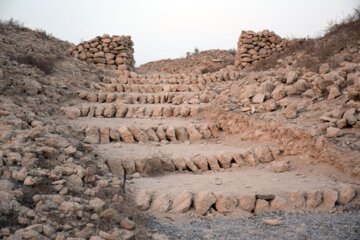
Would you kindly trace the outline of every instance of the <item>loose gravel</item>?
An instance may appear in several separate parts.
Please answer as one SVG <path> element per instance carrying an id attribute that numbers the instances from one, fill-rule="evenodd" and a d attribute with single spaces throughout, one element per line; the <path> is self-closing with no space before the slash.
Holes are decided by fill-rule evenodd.
<path id="1" fill-rule="evenodd" d="M 149 219 L 149 228 L 153 231 L 166 235 L 171 239 L 191 240 L 200 239 L 222 239 L 226 240 L 237 239 L 290 239 L 309 240 L 314 239 L 318 240 L 345 239 L 351 239 L 353 240 L 360 239 L 360 209 L 346 209 L 340 213 L 289 213 L 275 212 L 271 214 L 262 214 L 249 218 L 225 219 L 206 217 L 192 221 L 189 223 L 182 223 L 162 224 L 156 221 Z M 278 226 L 272 226 L 264 224 L 265 219 L 282 219 L 282 224 Z"/>

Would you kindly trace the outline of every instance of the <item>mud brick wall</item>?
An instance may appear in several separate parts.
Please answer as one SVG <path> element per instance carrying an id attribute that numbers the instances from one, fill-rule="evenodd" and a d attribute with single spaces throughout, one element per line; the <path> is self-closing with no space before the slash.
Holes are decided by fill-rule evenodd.
<path id="1" fill-rule="evenodd" d="M 134 51 L 133 46 L 133 41 L 131 40 L 131 36 L 110 36 L 107 34 L 105 34 L 101 37 L 97 37 L 91 40 L 82 42 L 79 45 L 71 47 L 68 51 L 68 53 L 75 57 L 85 61 L 90 62 L 102 67 L 121 70 L 128 70 L 133 71 L 134 69 L 135 61 L 133 55 Z"/>
<path id="2" fill-rule="evenodd" d="M 235 66 L 239 68 L 243 68 L 249 65 L 258 61 L 266 58 L 276 53 L 280 53 L 284 51 L 288 44 L 288 40 L 280 37 L 273 32 L 268 30 L 264 30 L 260 32 L 248 31 L 242 31 L 238 41 L 238 49 L 235 58 Z"/>

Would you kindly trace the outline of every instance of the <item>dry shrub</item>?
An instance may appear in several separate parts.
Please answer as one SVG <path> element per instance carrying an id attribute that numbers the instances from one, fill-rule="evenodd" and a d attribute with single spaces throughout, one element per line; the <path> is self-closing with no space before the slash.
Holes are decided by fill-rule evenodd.
<path id="1" fill-rule="evenodd" d="M 44 40 L 50 40 L 52 37 L 52 35 L 47 33 L 45 30 L 40 29 L 36 29 L 35 31 L 38 38 L 40 38 Z"/>
<path id="2" fill-rule="evenodd" d="M 28 29 L 25 27 L 24 27 L 23 23 L 20 22 L 11 18 L 11 19 L 4 21 L 0 21 L 0 28 L 1 32 L 5 31 L 5 29 L 10 28 L 12 28 L 16 30 L 17 31 L 23 31 Z"/>
<path id="3" fill-rule="evenodd" d="M 36 67 L 42 71 L 47 75 L 52 73 L 54 69 L 57 58 L 52 56 L 44 56 L 36 54 L 28 55 L 30 54 L 23 54 L 17 55 L 11 54 L 10 57 L 11 60 L 14 60 L 22 64 L 27 64 Z"/>
<path id="4" fill-rule="evenodd" d="M 234 56 L 236 55 L 236 49 L 234 48 L 230 49 L 227 51 Z"/>

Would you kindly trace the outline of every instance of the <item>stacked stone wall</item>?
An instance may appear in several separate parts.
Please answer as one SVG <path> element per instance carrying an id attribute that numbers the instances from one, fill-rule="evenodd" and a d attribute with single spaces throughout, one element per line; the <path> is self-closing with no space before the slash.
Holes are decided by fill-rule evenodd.
<path id="1" fill-rule="evenodd" d="M 238 41 L 238 49 L 235 58 L 235 67 L 243 68 L 257 62 L 257 61 L 265 59 L 276 53 L 282 53 L 288 44 L 288 40 L 286 38 L 282 38 L 275 34 L 275 33 L 268 30 L 264 30 L 260 32 L 248 31 L 242 31 Z"/>
<path id="2" fill-rule="evenodd" d="M 91 40 L 82 42 L 79 45 L 71 47 L 68 51 L 68 53 L 75 57 L 85 61 L 94 63 L 96 65 L 112 69 L 124 70 L 128 70 L 133 71 L 134 69 L 135 61 L 133 56 L 134 50 L 133 45 L 133 41 L 131 40 L 131 36 L 110 36 L 107 34 L 105 34 L 101 37 L 97 37 Z"/>

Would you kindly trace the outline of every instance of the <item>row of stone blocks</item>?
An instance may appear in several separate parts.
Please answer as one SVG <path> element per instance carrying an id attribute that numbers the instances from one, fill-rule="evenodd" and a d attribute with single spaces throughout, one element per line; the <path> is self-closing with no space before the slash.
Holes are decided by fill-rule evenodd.
<path id="1" fill-rule="evenodd" d="M 204 171 L 244 167 L 247 166 L 256 166 L 262 163 L 275 163 L 273 167 L 275 172 L 280 172 L 287 171 L 289 167 L 288 162 L 277 161 L 273 161 L 281 155 L 281 149 L 277 147 L 260 146 L 254 149 L 245 149 L 228 153 L 222 153 L 214 155 L 208 154 L 206 155 L 198 154 L 191 157 L 170 157 L 165 154 L 160 153 L 153 156 L 141 158 L 123 158 L 125 159 L 111 158 L 107 159 L 107 162 L 111 171 L 115 174 L 122 176 L 124 172 L 129 175 L 136 173 L 136 172 L 145 175 L 150 175 L 154 170 L 162 172 L 166 171 L 170 172 L 179 171 L 190 171 L 194 173 L 205 172 Z M 285 163 L 279 166 L 278 163 Z M 200 134 L 198 138 L 200 141 Z"/>
<path id="2" fill-rule="evenodd" d="M 79 107 L 75 106 L 61 109 L 69 119 L 73 120 L 82 117 L 89 117 L 122 118 L 140 118 L 163 117 L 186 117 L 190 116 L 193 117 L 199 114 L 204 109 L 198 105 L 194 105 L 164 106 L 166 107 L 159 106 L 154 108 L 134 105 L 128 105 L 121 103 L 117 103 L 115 104 L 111 103 L 109 104 L 101 104 L 93 105 L 85 104 Z"/>
<path id="3" fill-rule="evenodd" d="M 202 84 L 179 85 L 178 84 L 158 85 L 151 85 L 145 84 L 147 85 L 137 84 L 122 84 L 118 83 L 114 84 L 108 84 L 101 83 L 97 84 L 94 84 L 94 88 L 97 90 L 104 90 L 108 92 L 122 92 L 145 93 L 150 93 L 173 92 L 197 92 L 201 91 L 205 89 L 205 86 Z"/>
<path id="4" fill-rule="evenodd" d="M 152 74 L 140 75 L 133 72 L 126 72 L 126 74 L 118 74 L 117 78 L 103 76 L 101 80 L 105 83 L 142 84 L 188 84 L 192 83 L 193 84 L 202 83 L 202 84 L 206 83 L 228 81 L 233 81 L 237 80 L 242 77 L 241 73 L 233 71 L 227 71 L 223 70 L 225 71 L 220 71 L 215 73 L 197 74 Z"/>
<path id="5" fill-rule="evenodd" d="M 135 199 L 136 205 L 138 209 L 144 211 L 149 209 L 156 212 L 161 213 L 171 212 L 172 213 L 184 213 L 192 209 L 200 215 L 204 215 L 212 209 L 224 214 L 233 212 L 237 209 L 257 214 L 266 211 L 292 211 L 309 209 L 328 210 L 334 208 L 335 205 L 344 205 L 349 203 L 356 197 L 356 190 L 352 185 L 346 184 L 342 184 L 337 187 L 331 188 L 325 188 L 308 192 L 294 191 L 277 195 L 273 194 L 245 194 L 237 197 L 229 196 L 215 192 L 213 193 L 205 191 L 195 193 L 187 192 L 179 193 L 173 196 L 166 194 L 158 194 L 141 191 L 136 194 Z"/>
<path id="6" fill-rule="evenodd" d="M 92 125 L 88 126 L 82 130 L 85 135 L 83 142 L 92 144 L 103 143 L 115 142 L 122 141 L 126 143 L 145 142 L 153 141 L 154 142 L 160 142 L 169 141 L 173 142 L 180 141 L 182 142 L 187 141 L 194 142 L 199 141 L 202 139 L 208 139 L 217 135 L 220 130 L 217 124 L 203 124 L 197 126 L 192 124 L 187 127 L 179 126 L 175 127 L 171 125 L 172 126 L 166 126 L 150 127 L 146 129 L 138 128 L 132 125 L 128 127 L 124 125 L 118 128 L 104 127 L 99 127 Z"/>
<path id="7" fill-rule="evenodd" d="M 97 92 L 92 92 L 80 91 L 78 94 L 80 98 L 85 100 L 89 102 L 108 103 L 123 101 L 129 104 L 162 104 L 167 103 L 175 105 L 183 104 L 192 104 L 207 103 L 215 98 L 215 94 L 185 93 L 160 93 L 156 94 L 148 93 L 150 94 L 127 93 L 122 93 L 106 92 L 101 90 Z"/>

